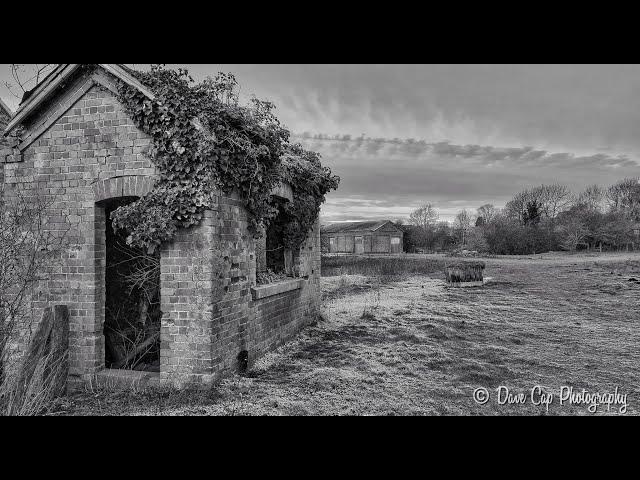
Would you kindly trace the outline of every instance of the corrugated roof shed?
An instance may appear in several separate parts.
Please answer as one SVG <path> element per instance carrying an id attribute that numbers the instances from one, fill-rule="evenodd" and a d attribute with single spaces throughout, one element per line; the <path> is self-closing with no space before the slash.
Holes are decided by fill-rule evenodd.
<path id="1" fill-rule="evenodd" d="M 343 233 L 355 231 L 361 231 L 365 230 L 373 232 L 390 221 L 388 220 L 383 220 L 381 221 L 350 222 L 344 222 L 336 223 L 323 227 L 321 230 L 322 233 Z"/>

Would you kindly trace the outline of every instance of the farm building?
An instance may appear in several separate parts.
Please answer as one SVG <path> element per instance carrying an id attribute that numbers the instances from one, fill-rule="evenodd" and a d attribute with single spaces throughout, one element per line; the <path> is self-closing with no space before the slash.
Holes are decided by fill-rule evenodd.
<path id="1" fill-rule="evenodd" d="M 325 226 L 321 230 L 321 242 L 324 252 L 329 253 L 376 254 L 403 253 L 403 232 L 392 222 L 388 220 L 383 221 L 349 222 L 337 223 Z"/>
<path id="2" fill-rule="evenodd" d="M 14 115 L 0 108 L 5 144 L 0 146 L 0 194 L 7 203 L 22 195 L 33 196 L 43 193 L 53 200 L 47 211 L 46 227 L 54 231 L 65 231 L 74 244 L 52 268 L 52 278 L 38 285 L 31 294 L 29 306 L 37 323 L 47 308 L 61 305 L 68 308 L 69 386 L 104 378 L 130 379 L 135 372 L 147 383 L 210 383 L 226 372 L 248 367 L 261 355 L 283 343 L 305 325 L 313 321 L 319 309 L 320 253 L 319 224 L 317 220 L 299 249 L 282 251 L 288 278 L 258 285 L 256 276 L 269 266 L 264 251 L 268 236 L 258 240 L 248 231 L 248 213 L 238 194 L 213 190 L 200 223 L 179 229 L 171 241 L 163 242 L 157 252 L 158 270 L 158 303 L 157 363 L 143 372 L 123 371 L 105 325 L 114 314 L 109 310 L 121 304 L 117 289 L 109 284 L 120 252 L 110 219 L 110 212 L 150 193 L 160 174 L 148 152 L 153 140 L 139 128 L 119 99 L 119 89 L 122 84 L 154 103 L 154 94 L 125 67 L 118 64 L 60 64 L 25 97 Z M 284 181 L 271 194 L 282 202 L 292 201 L 292 187 Z"/>

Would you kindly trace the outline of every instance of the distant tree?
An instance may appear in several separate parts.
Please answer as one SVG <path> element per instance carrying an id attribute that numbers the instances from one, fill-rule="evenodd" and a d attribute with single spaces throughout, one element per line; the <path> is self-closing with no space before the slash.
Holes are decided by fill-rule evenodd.
<path id="1" fill-rule="evenodd" d="M 578 218 L 573 217 L 558 227 L 559 232 L 561 236 L 561 247 L 570 251 L 575 251 L 579 245 L 585 245 L 586 238 L 589 232 L 585 224 Z"/>
<path id="2" fill-rule="evenodd" d="M 477 209 L 477 215 L 476 226 L 484 225 L 492 221 L 499 212 L 494 206 L 493 204 L 485 204 Z"/>
<path id="3" fill-rule="evenodd" d="M 606 198 L 611 210 L 620 212 L 632 219 L 636 221 L 640 221 L 640 178 L 626 178 L 609 187 L 606 193 Z"/>
<path id="4" fill-rule="evenodd" d="M 455 235 L 453 230 L 449 223 L 445 221 L 439 221 L 434 228 L 432 244 L 434 249 L 441 251 L 450 249 L 455 242 Z"/>
<path id="5" fill-rule="evenodd" d="M 403 240 L 403 251 L 408 252 L 414 252 L 418 249 L 424 249 L 429 247 L 429 240 L 426 229 L 413 225 L 402 225 L 400 228 L 404 231 Z"/>
<path id="6" fill-rule="evenodd" d="M 458 234 L 460 241 L 461 245 L 466 245 L 467 236 L 473 224 L 473 220 L 471 215 L 466 209 L 462 209 L 456 216 L 454 221 L 454 225 Z"/>
<path id="7" fill-rule="evenodd" d="M 536 200 L 532 200 L 526 203 L 526 207 L 523 213 L 522 217 L 524 225 L 538 225 L 540 222 L 542 213 L 540 204 Z"/>
<path id="8" fill-rule="evenodd" d="M 589 210 L 601 212 L 603 211 L 604 203 L 606 192 L 603 188 L 596 184 L 593 184 L 586 187 L 585 190 L 578 195 L 575 200 L 575 205 L 584 205 Z"/>
<path id="9" fill-rule="evenodd" d="M 523 253 L 524 249 L 523 242 L 524 232 L 524 228 L 517 219 L 508 217 L 505 215 L 498 215 L 482 229 L 487 244 L 487 248 L 490 253 L 499 254 L 516 254 Z"/>
<path id="10" fill-rule="evenodd" d="M 532 196 L 530 190 L 523 190 L 523 191 L 516 193 L 512 199 L 505 206 L 504 212 L 507 218 L 514 219 L 523 224 L 523 215 L 526 209 L 527 203 L 532 200 Z"/>
<path id="11" fill-rule="evenodd" d="M 533 198 L 537 203 L 542 214 L 548 218 L 555 219 L 559 213 L 571 205 L 573 198 L 571 191 L 565 186 L 560 184 L 544 185 L 544 184 L 533 189 Z"/>
<path id="12" fill-rule="evenodd" d="M 516 219 L 524 225 L 529 205 L 534 202 L 541 217 L 555 219 L 558 214 L 570 206 L 573 200 L 573 196 L 570 190 L 566 186 L 558 184 L 548 185 L 543 185 L 539 186 L 519 192 L 505 205 L 505 212 L 507 217 Z M 528 217 L 529 221 L 531 217 Z"/>
<path id="13" fill-rule="evenodd" d="M 486 252 L 488 249 L 488 245 L 482 228 L 476 227 L 471 227 L 467 235 L 467 245 L 469 249 L 474 250 L 480 252 Z"/>
<path id="14" fill-rule="evenodd" d="M 410 214 L 409 221 L 412 225 L 415 225 L 427 229 L 435 225 L 439 217 L 439 216 L 434 206 L 430 203 L 425 203 L 417 209 Z"/>
<path id="15" fill-rule="evenodd" d="M 634 234 L 635 222 L 622 212 L 616 211 L 611 211 L 606 216 L 606 223 L 603 229 L 606 233 L 606 242 L 614 249 L 619 250 L 634 242 Z"/>

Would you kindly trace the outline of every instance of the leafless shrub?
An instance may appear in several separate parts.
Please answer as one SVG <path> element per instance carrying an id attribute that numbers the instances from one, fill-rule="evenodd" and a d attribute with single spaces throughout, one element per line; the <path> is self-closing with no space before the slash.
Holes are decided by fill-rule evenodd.
<path id="1" fill-rule="evenodd" d="M 66 229 L 53 231 L 47 228 L 47 209 L 51 207 L 54 199 L 40 194 L 28 195 L 17 192 L 8 200 L 0 189 L 0 384 L 7 367 L 11 352 L 15 347 L 16 337 L 26 331 L 28 332 L 34 321 L 29 305 L 31 296 L 40 282 L 47 280 L 51 266 L 58 262 L 68 250 L 70 225 Z"/>
<path id="2" fill-rule="evenodd" d="M 45 409 L 59 383 L 58 379 L 67 357 L 60 358 L 60 352 L 51 352 L 45 347 L 30 377 L 19 382 L 17 377 L 25 360 L 21 350 L 30 343 L 33 327 L 40 319 L 35 318 L 31 306 L 31 299 L 37 292 L 39 284 L 47 280 L 52 269 L 66 255 L 71 244 L 69 232 L 73 229 L 69 223 L 64 227 L 53 230 L 47 226 L 48 211 L 55 199 L 37 192 L 22 193 L 15 190 L 10 197 L 0 185 L 0 410 L 3 414 L 20 415 L 35 414 Z"/>

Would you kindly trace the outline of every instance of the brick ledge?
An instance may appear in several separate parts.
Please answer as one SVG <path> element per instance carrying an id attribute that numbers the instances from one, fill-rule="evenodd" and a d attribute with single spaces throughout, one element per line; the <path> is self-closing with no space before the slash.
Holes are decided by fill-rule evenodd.
<path id="1" fill-rule="evenodd" d="M 286 292 L 302 288 L 306 280 L 303 278 L 294 278 L 296 279 L 285 280 L 275 283 L 251 287 L 251 291 L 253 299 L 256 300 Z"/>

